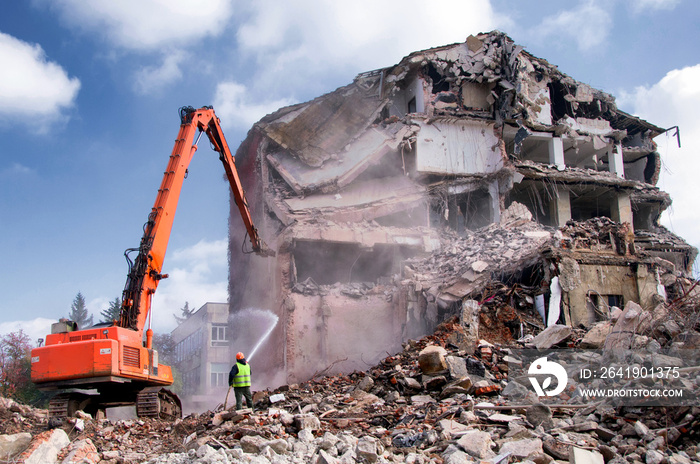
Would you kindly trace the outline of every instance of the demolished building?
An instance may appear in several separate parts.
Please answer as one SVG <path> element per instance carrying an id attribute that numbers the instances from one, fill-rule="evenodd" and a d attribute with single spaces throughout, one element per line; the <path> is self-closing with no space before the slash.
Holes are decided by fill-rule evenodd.
<path id="1" fill-rule="evenodd" d="M 465 42 L 412 53 L 396 65 L 360 74 L 350 84 L 311 101 L 283 108 L 257 121 L 237 151 L 236 160 L 261 235 L 277 252 L 275 259 L 257 260 L 241 250 L 245 232 L 231 224 L 229 294 L 232 313 L 248 307 L 267 308 L 280 319 L 256 364 L 258 371 L 282 373 L 276 384 L 305 380 L 320 372 L 361 370 L 400 348 L 403 341 L 431 333 L 442 320 L 471 307 L 474 323 L 465 343 L 474 346 L 481 324 L 480 315 L 495 284 L 520 287 L 520 298 L 511 297 L 514 308 L 542 316 L 508 328 L 515 337 L 530 325 L 542 327 L 555 322 L 587 327 L 606 317 L 610 307 L 633 301 L 647 309 L 664 300 L 689 273 L 697 250 L 659 225 L 659 216 L 672 203 L 668 194 L 655 187 L 662 164 L 653 139 L 666 130 L 617 109 L 613 96 L 572 79 L 543 59 L 531 55 L 504 34 L 496 31 L 468 37 Z M 244 327 L 231 327 L 239 346 L 253 346 Z"/>

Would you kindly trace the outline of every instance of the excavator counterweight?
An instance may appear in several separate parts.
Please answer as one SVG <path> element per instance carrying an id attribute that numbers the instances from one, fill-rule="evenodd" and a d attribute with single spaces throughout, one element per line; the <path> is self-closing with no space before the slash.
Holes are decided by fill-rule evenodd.
<path id="1" fill-rule="evenodd" d="M 125 251 L 129 268 L 123 294 L 119 320 L 78 330 L 72 321 L 62 320 L 54 324 L 44 346 L 33 349 L 31 355 L 31 379 L 40 389 L 58 391 L 50 403 L 50 415 L 56 417 L 70 416 L 79 409 L 92 414 L 99 414 L 109 407 L 135 404 L 138 416 L 173 420 L 181 417 L 180 399 L 166 387 L 174 383 L 171 368 L 159 363 L 157 351 L 152 347 L 152 330 L 146 327 L 151 309 L 151 302 L 160 281 L 168 276 L 161 271 L 183 183 L 201 135 L 206 134 L 214 150 L 219 153 L 235 201 L 250 239 L 253 251 L 263 256 L 273 255 L 260 238 L 254 224 L 233 158 L 216 115 L 212 107 L 182 107 L 180 111 L 180 128 L 153 206 L 146 222 L 139 246 Z"/>

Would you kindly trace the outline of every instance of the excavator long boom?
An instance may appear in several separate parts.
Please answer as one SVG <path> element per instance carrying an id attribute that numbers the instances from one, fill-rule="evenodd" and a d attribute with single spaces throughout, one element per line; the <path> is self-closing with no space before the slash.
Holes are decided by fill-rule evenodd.
<path id="1" fill-rule="evenodd" d="M 119 326 L 137 331 L 142 335 L 151 307 L 151 299 L 157 288 L 159 281 L 168 275 L 161 272 L 166 251 L 181 190 L 190 163 L 197 149 L 197 144 L 202 133 L 206 134 L 214 150 L 218 152 L 223 165 L 234 197 L 252 245 L 252 250 L 258 254 L 269 255 L 270 253 L 260 238 L 252 220 L 246 199 L 231 152 L 224 136 L 219 120 L 210 106 L 197 109 L 183 106 L 180 110 L 181 126 L 153 207 L 144 226 L 144 232 L 138 249 L 129 249 L 124 253 L 130 266 L 122 298 Z M 139 252 L 132 262 L 129 253 Z"/>

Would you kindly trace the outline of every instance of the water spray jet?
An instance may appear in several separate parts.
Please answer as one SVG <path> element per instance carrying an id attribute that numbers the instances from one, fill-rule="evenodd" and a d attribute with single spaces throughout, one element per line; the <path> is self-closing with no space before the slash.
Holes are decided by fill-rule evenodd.
<path id="1" fill-rule="evenodd" d="M 276 326 L 279 319 L 279 317 L 269 310 L 256 308 L 247 308 L 235 313 L 232 317 L 234 323 L 234 327 L 238 326 L 247 327 L 248 336 L 254 336 L 257 331 L 253 329 L 263 328 L 261 334 L 246 357 L 249 362 L 270 335 Z"/>

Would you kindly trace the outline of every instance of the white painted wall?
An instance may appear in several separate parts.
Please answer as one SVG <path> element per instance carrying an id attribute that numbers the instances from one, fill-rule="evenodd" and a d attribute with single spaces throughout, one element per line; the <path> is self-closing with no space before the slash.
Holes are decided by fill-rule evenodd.
<path id="1" fill-rule="evenodd" d="M 416 101 L 416 113 L 425 113 L 425 107 L 423 87 L 424 81 L 419 78 L 415 78 L 405 89 L 392 96 L 389 108 L 390 115 L 402 118 L 407 114 L 408 108 L 408 102 L 415 97 Z"/>
<path id="2" fill-rule="evenodd" d="M 475 174 L 487 174 L 497 172 L 503 168 L 503 159 L 498 147 L 499 140 L 493 133 L 493 125 L 475 121 L 445 122 L 437 121 L 430 124 L 422 121 L 420 131 L 417 136 L 416 155 L 416 170 L 421 173 L 466 175 Z"/>

